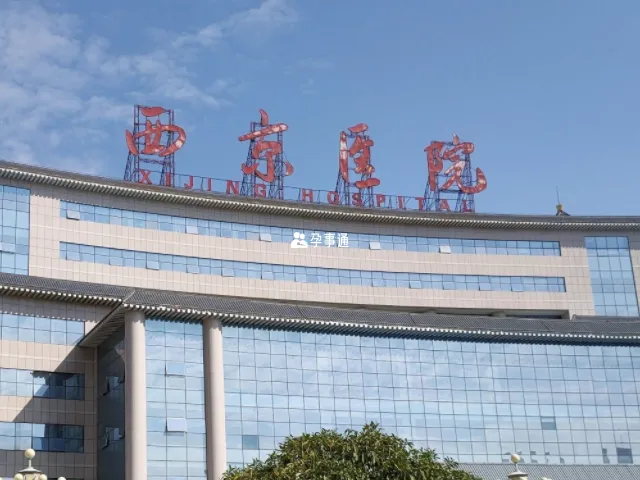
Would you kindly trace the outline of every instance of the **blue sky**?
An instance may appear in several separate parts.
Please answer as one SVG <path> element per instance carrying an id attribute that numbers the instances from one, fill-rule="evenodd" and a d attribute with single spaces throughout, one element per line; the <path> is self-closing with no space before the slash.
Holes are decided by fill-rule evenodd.
<path id="1" fill-rule="evenodd" d="M 236 141 L 263 107 L 274 121 L 288 123 L 284 151 L 296 170 L 286 185 L 332 190 L 337 176 L 339 131 L 364 121 L 375 143 L 371 156 L 381 182 L 380 193 L 421 195 L 427 176 L 424 148 L 431 140 L 449 140 L 453 132 L 476 145 L 473 161 L 487 176 L 489 188 L 476 197 L 477 212 L 520 213 L 554 213 L 557 186 L 567 210 L 573 214 L 639 214 L 637 195 L 640 170 L 638 158 L 640 62 L 637 49 L 640 44 L 640 1 L 572 0 L 533 2 L 523 0 L 373 1 L 228 0 L 71 2 L 67 1 L 3 0 L 0 5 L 0 121 L 5 131 L 0 144 L 1 158 L 121 178 L 126 162 L 125 129 L 130 127 L 133 104 L 161 105 L 176 110 L 176 122 L 187 130 L 187 144 L 176 156 L 178 172 L 239 180 L 247 146 Z"/>

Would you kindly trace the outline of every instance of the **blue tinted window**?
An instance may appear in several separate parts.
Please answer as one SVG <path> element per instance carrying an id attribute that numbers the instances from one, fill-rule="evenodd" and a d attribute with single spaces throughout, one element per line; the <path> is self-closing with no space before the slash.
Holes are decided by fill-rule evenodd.
<path id="1" fill-rule="evenodd" d="M 162 255 L 144 252 L 123 250 L 74 244 L 60 242 L 60 255 L 62 259 L 78 261 L 78 252 L 85 251 L 80 260 L 93 263 L 109 263 L 112 258 L 128 258 L 124 265 L 140 268 L 191 273 L 200 275 L 268 279 L 306 283 L 350 285 L 382 287 L 436 289 L 437 290 L 451 290 L 533 292 L 566 292 L 564 277 L 516 277 L 465 275 L 447 275 L 423 273 L 382 272 L 269 264 L 219 260 L 171 255 Z"/>
<path id="2" fill-rule="evenodd" d="M 68 320 L 4 313 L 0 313 L 0 339 L 5 340 L 11 340 L 27 342 L 63 345 L 76 345 L 83 336 L 84 332 L 84 322 L 75 320 Z"/>
<path id="3" fill-rule="evenodd" d="M 204 374 L 202 324 L 165 321 L 161 319 L 148 319 L 146 323 L 147 393 L 148 455 L 148 477 L 172 479 L 178 477 L 188 480 L 206 480 L 206 452 L 204 398 Z"/>
<path id="4" fill-rule="evenodd" d="M 84 427 L 75 425 L 40 424 L 22 423 L 0 422 L 0 450 L 24 450 L 33 447 L 36 451 L 51 452 L 84 453 Z"/>
<path id="5" fill-rule="evenodd" d="M 335 232 L 321 232 L 309 230 L 295 230 L 305 235 L 305 239 L 311 247 L 338 247 L 438 253 L 444 246 L 443 253 L 555 256 L 561 256 L 560 244 L 556 241 L 531 241 L 527 240 L 509 241 L 502 241 L 478 239 L 459 239 L 439 237 L 389 236 L 370 234 Z M 173 232 L 250 240 L 290 243 L 294 238 L 294 231 L 290 228 L 216 221 L 154 214 L 60 201 L 60 216 L 67 219 L 124 225 Z"/>
<path id="6" fill-rule="evenodd" d="M 612 347 L 559 345 L 496 344 L 401 338 L 366 337 L 244 328 L 223 327 L 227 461 L 238 467 L 258 457 L 264 458 L 288 436 L 328 429 L 360 429 L 365 423 L 376 422 L 387 432 L 409 439 L 419 447 L 433 448 L 444 457 L 451 457 L 461 462 L 498 463 L 507 461 L 511 453 L 520 453 L 525 463 L 582 464 L 629 463 L 640 449 L 640 374 L 640 347 Z"/>
<path id="7" fill-rule="evenodd" d="M 0 185 L 0 272 L 28 275 L 30 210 L 30 191 L 26 189 Z"/>
<path id="8" fill-rule="evenodd" d="M 639 316 L 637 295 L 628 240 L 626 237 L 586 237 L 585 242 L 588 258 L 593 297 L 596 315 L 623 316 Z"/>
<path id="9" fill-rule="evenodd" d="M 27 370 L 0 368 L 0 396 L 13 396 L 36 397 L 55 399 L 80 400 L 84 400 L 84 375 L 80 374 L 56 372 L 47 372 Z"/>

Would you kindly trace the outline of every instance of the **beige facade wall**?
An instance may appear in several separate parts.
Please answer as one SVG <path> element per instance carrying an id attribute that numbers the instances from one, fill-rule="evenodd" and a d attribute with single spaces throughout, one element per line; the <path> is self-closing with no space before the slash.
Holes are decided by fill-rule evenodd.
<path id="1" fill-rule="evenodd" d="M 372 305 L 424 309 L 524 312 L 545 311 L 589 315 L 594 311 L 584 237 L 595 233 L 539 231 L 442 229 L 319 221 L 222 211 L 99 195 L 38 185 L 18 185 L 31 188 L 30 274 L 34 276 L 136 287 L 241 297 L 346 305 Z M 565 278 L 567 293 L 529 293 L 452 291 L 324 285 L 198 275 L 66 261 L 60 259 L 59 242 L 68 242 L 151 252 L 250 262 L 278 263 L 288 265 L 404 272 L 478 275 L 557 276 Z M 561 257 L 444 254 L 328 248 L 293 250 L 286 244 L 191 235 L 60 219 L 60 200 L 170 215 L 254 224 L 271 225 L 307 230 L 476 239 L 560 241 L 562 252 Z M 73 347 L 0 340 L 0 367 L 83 373 L 85 377 L 85 400 L 81 402 L 22 397 L 0 397 L 0 421 L 83 424 L 85 428 L 85 454 L 39 452 L 34 463 L 51 478 L 61 476 L 91 480 L 96 479 L 97 449 L 97 400 L 95 351 Z M 83 307 L 57 302 L 39 302 L 13 297 L 0 297 L 0 312 L 84 320 L 87 332 L 108 312 L 108 308 Z M 25 465 L 23 453 L 0 451 L 0 476 L 10 476 Z M 611 232 L 612 236 L 629 236 L 636 278 L 640 278 L 640 234 Z"/>
<path id="2" fill-rule="evenodd" d="M 333 222 L 248 214 L 121 198 L 35 185 L 32 189 L 31 212 L 30 274 L 36 276 L 207 294 L 334 304 L 397 306 L 446 310 L 465 309 L 514 312 L 545 311 L 584 315 L 594 314 L 594 309 L 583 232 L 441 229 L 407 226 L 394 226 Z M 219 259 L 283 264 L 287 265 L 423 273 L 530 276 L 557 276 L 565 278 L 567 293 L 451 291 L 327 285 L 199 275 L 65 261 L 59 258 L 59 242 L 68 242 L 98 246 Z M 82 203 L 171 215 L 322 231 L 340 231 L 399 235 L 483 239 L 560 241 L 563 256 L 551 257 L 427 253 L 328 248 L 324 247 L 294 250 L 286 244 L 193 235 L 64 219 L 59 216 L 59 199 Z M 632 246 L 636 275 L 640 275 L 640 234 L 629 235 Z"/>
<path id="3" fill-rule="evenodd" d="M 54 372 L 81 373 L 85 375 L 85 400 L 81 401 L 9 396 L 0 396 L 0 421 L 9 422 L 44 423 L 83 425 L 85 437 L 84 448 L 85 454 L 68 453 L 38 452 L 34 462 L 35 466 L 52 478 L 61 476 L 91 480 L 96 479 L 96 435 L 97 403 L 95 383 L 96 373 L 95 350 L 63 345 L 52 345 L 5 340 L 0 340 L 0 367 L 8 368 Z M 21 299 L 14 297 L 0 297 L 0 312 L 27 315 L 33 315 L 63 319 L 86 320 L 85 326 L 93 324 L 107 313 L 107 309 L 87 306 L 77 306 L 60 302 L 46 302 Z M 7 451 L 0 451 L 0 475 L 12 478 L 14 473 L 26 466 L 23 452 Z"/>

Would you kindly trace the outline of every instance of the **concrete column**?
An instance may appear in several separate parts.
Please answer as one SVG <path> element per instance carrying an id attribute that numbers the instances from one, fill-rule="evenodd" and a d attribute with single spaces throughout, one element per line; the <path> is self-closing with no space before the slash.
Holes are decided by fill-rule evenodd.
<path id="1" fill-rule="evenodd" d="M 209 317 L 203 321 L 204 374 L 205 402 L 206 446 L 207 480 L 219 480 L 227 467 L 226 458 L 225 400 L 224 395 L 224 379 L 222 333 L 221 323 L 218 319 Z"/>
<path id="2" fill-rule="evenodd" d="M 146 358 L 145 317 L 144 313 L 137 311 L 125 312 L 125 438 L 126 480 L 147 480 L 147 420 L 146 395 Z"/>

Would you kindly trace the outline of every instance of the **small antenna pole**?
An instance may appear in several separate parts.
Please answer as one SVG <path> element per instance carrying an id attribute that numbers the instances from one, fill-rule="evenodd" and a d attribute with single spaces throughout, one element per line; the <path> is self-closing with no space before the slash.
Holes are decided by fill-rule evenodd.
<path id="1" fill-rule="evenodd" d="M 557 200 L 556 211 L 556 216 L 570 216 L 569 214 L 564 211 L 564 207 L 560 201 L 559 187 L 556 187 Z"/>

